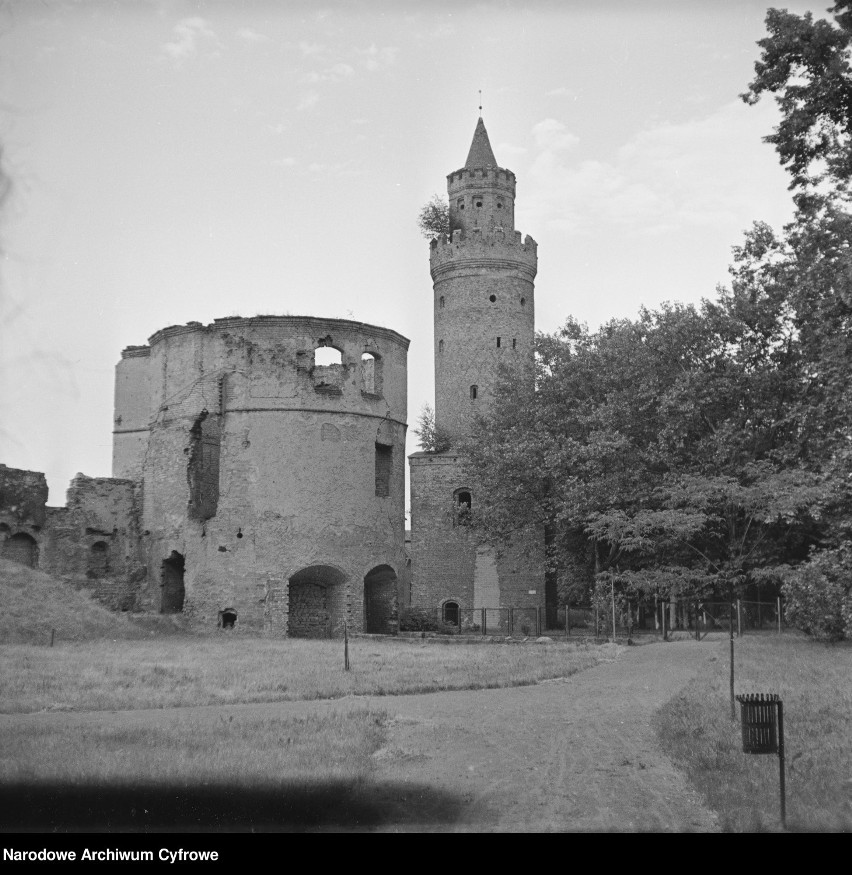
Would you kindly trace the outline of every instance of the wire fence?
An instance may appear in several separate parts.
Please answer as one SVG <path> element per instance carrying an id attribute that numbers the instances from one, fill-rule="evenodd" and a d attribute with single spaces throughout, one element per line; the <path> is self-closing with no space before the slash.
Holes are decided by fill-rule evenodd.
<path id="1" fill-rule="evenodd" d="M 459 608 L 456 625 L 460 634 L 484 636 L 538 637 L 545 636 L 625 638 L 652 636 L 666 638 L 675 633 L 688 633 L 699 640 L 710 632 L 733 630 L 736 635 L 762 631 L 780 634 L 786 626 L 783 615 L 783 606 L 780 598 L 772 601 L 754 601 L 738 600 L 734 602 L 690 599 L 650 600 L 616 608 L 584 605 L 538 607 L 532 606 L 473 608 Z"/>

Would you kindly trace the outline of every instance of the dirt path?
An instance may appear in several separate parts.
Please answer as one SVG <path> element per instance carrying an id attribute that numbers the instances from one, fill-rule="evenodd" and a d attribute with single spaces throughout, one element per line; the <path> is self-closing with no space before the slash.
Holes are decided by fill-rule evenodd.
<path id="1" fill-rule="evenodd" d="M 353 697 L 341 700 L 142 711 L 48 713 L 0 716 L 0 732 L 7 721 L 38 723 L 55 719 L 71 725 L 93 722 L 131 727 L 153 722 L 179 731 L 179 724 L 190 719 L 222 720 L 228 712 L 285 713 L 292 716 L 320 710 L 382 709 L 390 719 L 387 745 L 375 754 L 375 771 L 369 786 L 360 789 L 348 803 L 342 823 L 315 822 L 315 829 L 502 831 L 590 830 L 595 831 L 710 831 L 718 829 L 714 814 L 706 809 L 657 744 L 650 722 L 653 711 L 678 692 L 708 659 L 718 658 L 718 644 L 681 641 L 627 649 L 616 661 L 600 665 L 565 680 L 507 689 L 380 697 Z"/>
<path id="2" fill-rule="evenodd" d="M 716 646 L 686 641 L 631 648 L 615 662 L 603 664 L 568 679 L 530 687 L 395 697 L 387 702 L 387 712 L 395 715 L 387 747 L 376 755 L 382 779 L 433 788 L 440 799 L 443 793 L 461 794 L 464 803 L 454 823 L 440 823 L 440 817 L 430 818 L 430 828 L 513 831 L 572 830 L 643 831 L 651 830 L 710 831 L 718 828 L 714 817 L 659 748 L 649 722 L 653 712 L 681 689 L 707 659 L 716 657 Z"/>

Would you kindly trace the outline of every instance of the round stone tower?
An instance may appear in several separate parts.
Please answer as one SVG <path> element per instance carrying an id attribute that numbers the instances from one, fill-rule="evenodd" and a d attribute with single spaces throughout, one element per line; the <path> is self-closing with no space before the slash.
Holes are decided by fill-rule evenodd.
<path id="1" fill-rule="evenodd" d="M 537 245 L 529 235 L 524 240 L 514 226 L 515 174 L 497 165 L 482 118 L 477 124 L 465 166 L 447 175 L 451 234 L 431 241 L 430 265 L 434 286 L 435 424 L 452 439 L 467 431 L 472 416 L 488 411 L 501 366 L 533 365 L 534 313 L 534 280 L 537 270 Z"/>

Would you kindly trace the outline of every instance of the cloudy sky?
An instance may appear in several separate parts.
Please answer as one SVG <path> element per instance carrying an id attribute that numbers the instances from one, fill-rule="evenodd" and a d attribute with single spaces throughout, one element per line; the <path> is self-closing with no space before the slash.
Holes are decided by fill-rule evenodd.
<path id="1" fill-rule="evenodd" d="M 538 329 L 552 332 L 571 314 L 593 327 L 666 300 L 699 301 L 726 280 L 731 248 L 756 218 L 780 227 L 792 214 L 786 176 L 762 138 L 777 121 L 771 101 L 749 108 L 737 98 L 751 78 L 767 2 L 724 0 L 512 2 L 316 2 L 140 0 L 8 0 L 0 6 L 0 143 L 13 190 L 0 219 L 0 463 L 47 473 L 52 505 L 61 505 L 72 475 L 110 476 L 114 367 L 124 346 L 143 343 L 162 326 L 234 315 L 313 314 L 385 325 L 409 337 L 409 423 L 433 397 L 431 288 L 427 246 L 414 223 L 419 209 L 465 160 L 477 118 L 478 89 L 483 91 L 483 115 L 498 162 L 518 175 L 517 227 L 540 242 L 536 321 Z M 824 15 L 823 7 L 784 2 L 785 8 Z"/>

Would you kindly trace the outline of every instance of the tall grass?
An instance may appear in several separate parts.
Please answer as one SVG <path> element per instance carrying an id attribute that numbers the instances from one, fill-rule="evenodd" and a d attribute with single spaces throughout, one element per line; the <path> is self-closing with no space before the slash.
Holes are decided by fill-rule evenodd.
<path id="1" fill-rule="evenodd" d="M 356 639 L 350 642 L 351 671 L 343 672 L 343 642 L 257 639 L 223 633 L 212 637 L 195 636 L 61 644 L 52 648 L 15 645 L 0 647 L 0 712 L 15 713 L 49 710 L 131 709 L 335 698 L 353 694 L 377 695 L 502 687 L 536 683 L 544 679 L 568 676 L 616 656 L 620 649 L 615 645 L 504 645 L 441 647 L 392 640 Z"/>
<path id="2" fill-rule="evenodd" d="M 778 693 L 784 705 L 786 763 L 787 828 L 794 830 L 813 831 L 852 830 L 852 645 L 825 646 L 792 633 L 784 636 L 749 636 L 736 641 L 736 693 Z M 736 723 L 730 721 L 727 653 L 708 664 L 706 671 L 655 715 L 655 727 L 663 744 L 718 814 L 724 828 L 735 832 L 780 829 L 778 757 L 771 755 L 750 755 L 742 752 L 739 704 Z"/>

